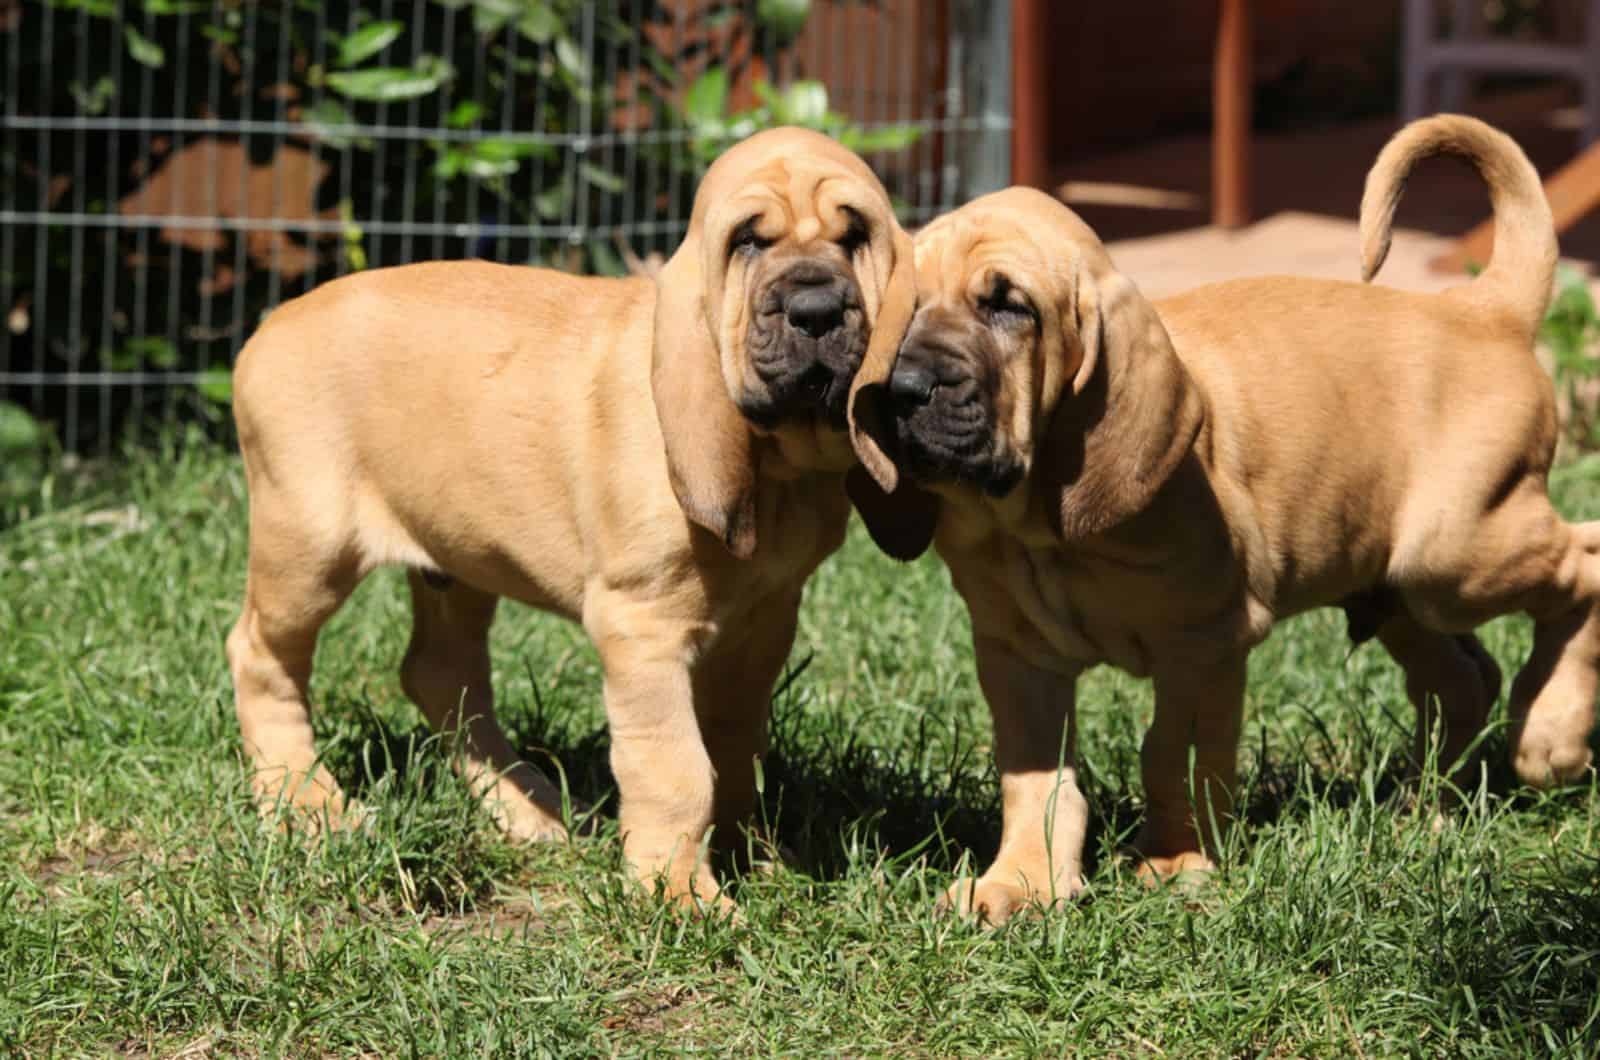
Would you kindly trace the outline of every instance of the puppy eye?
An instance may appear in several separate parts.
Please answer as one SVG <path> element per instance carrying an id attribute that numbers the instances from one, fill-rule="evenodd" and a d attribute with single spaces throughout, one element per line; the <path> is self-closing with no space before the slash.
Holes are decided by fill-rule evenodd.
<path id="1" fill-rule="evenodd" d="M 855 253 L 868 243 L 871 235 L 866 221 L 853 211 L 849 211 L 850 224 L 843 236 L 837 241 L 837 245 L 849 256 L 853 257 Z"/>
<path id="2" fill-rule="evenodd" d="M 995 325 L 1012 328 L 1038 324 L 1038 314 L 1031 302 L 1004 277 L 999 277 L 990 291 L 979 299 L 978 305 L 982 315 Z"/>
<path id="3" fill-rule="evenodd" d="M 757 254 L 771 245 L 772 241 L 761 237 L 756 230 L 757 218 L 752 218 L 740 224 L 729 237 L 728 252 L 730 257 L 736 253 L 742 252 L 750 254 Z"/>

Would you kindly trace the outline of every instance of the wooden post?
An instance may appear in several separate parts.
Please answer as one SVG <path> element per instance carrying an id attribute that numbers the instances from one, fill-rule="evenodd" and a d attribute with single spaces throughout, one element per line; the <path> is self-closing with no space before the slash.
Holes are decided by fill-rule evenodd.
<path id="1" fill-rule="evenodd" d="M 1249 0 L 1219 0 L 1219 18 L 1214 57 L 1213 97 L 1212 184 L 1213 224 L 1230 229 L 1242 227 L 1250 221 L 1250 143 L 1252 74 Z"/>
<path id="2" fill-rule="evenodd" d="M 1011 33 L 1012 51 L 1012 121 L 1011 182 L 1017 185 L 1044 188 L 1050 180 L 1047 145 L 1048 135 L 1048 84 L 1043 57 L 1045 12 L 1039 0 L 1013 0 Z"/>

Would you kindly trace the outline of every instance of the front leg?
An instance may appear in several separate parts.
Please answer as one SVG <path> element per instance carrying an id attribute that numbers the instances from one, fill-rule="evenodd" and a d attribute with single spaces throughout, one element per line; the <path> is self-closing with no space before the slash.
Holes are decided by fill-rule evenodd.
<path id="1" fill-rule="evenodd" d="M 1003 821 L 1000 847 L 993 864 L 977 880 L 957 880 L 941 901 L 941 906 L 996 926 L 1029 906 L 1049 906 L 1075 898 L 1084 888 L 1081 869 L 1088 814 L 1087 802 L 1077 784 L 1075 762 L 1074 685 L 1077 673 L 1056 673 L 1028 664 L 1000 639 L 978 636 L 975 645 L 978 676 L 993 718 L 995 755 L 1001 783 Z"/>
<path id="2" fill-rule="evenodd" d="M 664 898 L 681 905 L 731 909 L 704 860 L 703 850 L 713 815 L 714 781 L 712 765 L 697 722 L 691 675 L 695 630 L 692 624 L 664 617 L 658 602 L 600 594 L 585 607 L 585 623 L 599 649 L 604 672 L 604 700 L 612 744 L 611 765 L 619 788 L 624 855 L 634 876 L 648 888 L 659 888 Z"/>
<path id="3" fill-rule="evenodd" d="M 1237 787 L 1237 749 L 1242 719 L 1247 653 L 1242 651 L 1207 663 L 1157 666 L 1155 677 L 1155 715 L 1141 749 L 1141 768 L 1147 803 L 1146 820 L 1133 846 L 1143 861 L 1141 875 L 1165 878 L 1189 871 L 1208 871 L 1214 866 L 1210 856 L 1233 815 L 1233 795 Z M 1192 774 L 1188 755 L 1191 746 L 1195 751 Z"/>

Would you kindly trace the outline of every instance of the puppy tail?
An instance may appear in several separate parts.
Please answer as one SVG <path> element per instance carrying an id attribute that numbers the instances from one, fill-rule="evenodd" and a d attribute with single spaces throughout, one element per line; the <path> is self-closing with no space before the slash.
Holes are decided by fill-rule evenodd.
<path id="1" fill-rule="evenodd" d="M 1494 217 L 1494 243 L 1490 262 L 1473 283 L 1473 288 L 1495 298 L 1535 329 L 1542 319 L 1550 298 L 1557 255 L 1557 242 L 1551 212 L 1537 173 L 1519 146 L 1509 137 L 1475 118 L 1445 113 L 1409 123 L 1388 141 L 1368 175 L 1360 210 L 1363 280 L 1371 281 L 1385 260 L 1390 245 L 1393 217 L 1409 173 L 1418 161 L 1445 153 L 1470 161 L 1488 185 Z"/>

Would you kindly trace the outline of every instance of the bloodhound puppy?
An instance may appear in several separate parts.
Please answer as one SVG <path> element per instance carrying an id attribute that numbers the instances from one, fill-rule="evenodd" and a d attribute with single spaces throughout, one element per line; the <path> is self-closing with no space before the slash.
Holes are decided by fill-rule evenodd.
<path id="1" fill-rule="evenodd" d="M 890 375 L 861 381 L 876 441 L 849 489 L 884 549 L 907 558 L 934 540 L 971 612 L 979 678 L 993 715 L 1005 818 L 1000 853 L 981 878 L 951 887 L 946 903 L 997 923 L 1028 904 L 1077 894 L 1087 809 L 1073 771 L 1074 679 L 1100 662 L 1154 679 L 1155 715 L 1141 752 L 1148 815 L 1136 842 L 1146 872 L 1163 876 L 1209 865 L 1213 823 L 1229 818 L 1248 653 L 1278 619 L 1318 606 L 1344 605 L 1357 640 L 1375 635 L 1402 668 L 1418 714 L 1418 756 L 1437 738 L 1441 763 L 1457 762 L 1483 724 L 1499 690 L 1499 671 L 1471 631 L 1495 615 L 1524 611 L 1536 619 L 1534 652 L 1512 688 L 1515 768 L 1532 785 L 1571 781 L 1587 769 L 1600 643 L 1600 524 L 1568 525 L 1553 511 L 1545 489 L 1557 434 L 1551 383 L 1532 353 L 1557 258 L 1552 220 L 1535 171 L 1512 140 L 1472 119 L 1444 115 L 1407 126 L 1386 146 L 1369 177 L 1360 221 L 1366 279 L 1383 263 L 1398 195 L 1415 161 L 1441 152 L 1466 157 L 1489 183 L 1497 223 L 1493 261 L 1475 281 L 1438 295 L 1296 278 L 1255 278 L 1210 285 L 1151 306 L 1113 266 L 1097 237 L 1061 203 L 1020 188 L 984 197 L 932 223 L 915 238 L 919 306 Z"/>
<path id="2" fill-rule="evenodd" d="M 403 688 L 436 728 L 460 735 L 464 766 L 502 826 L 516 838 L 563 836 L 559 792 L 512 749 L 493 715 L 487 636 L 500 596 L 580 621 L 599 647 L 626 857 L 634 873 L 678 900 L 722 901 L 700 852 L 709 827 L 725 839 L 753 802 L 753 760 L 765 751 L 770 689 L 791 648 L 804 580 L 843 539 L 849 508 L 842 477 L 855 458 L 846 431 L 852 383 L 864 359 L 886 372 L 914 307 L 911 247 L 877 178 L 857 156 L 818 133 L 787 128 L 758 134 L 725 152 L 702 180 L 686 239 L 656 279 L 580 278 L 548 270 L 468 262 L 422 264 L 360 273 L 330 283 L 276 310 L 240 354 L 234 404 L 251 499 L 248 578 L 242 615 L 226 641 L 243 741 L 263 808 L 285 802 L 336 824 L 352 811 L 314 749 L 306 694 L 318 630 L 366 574 L 385 564 L 408 569 L 414 628 L 400 671 Z"/>

